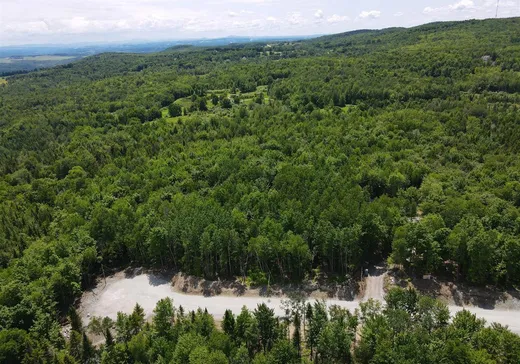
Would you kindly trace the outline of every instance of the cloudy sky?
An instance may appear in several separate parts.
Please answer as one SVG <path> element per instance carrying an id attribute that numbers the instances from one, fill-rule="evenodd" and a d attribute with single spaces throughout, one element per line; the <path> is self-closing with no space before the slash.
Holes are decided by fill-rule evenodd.
<path id="1" fill-rule="evenodd" d="M 247 36 L 328 34 L 363 28 L 382 28 L 392 26 L 402 26 L 407 27 L 440 20 L 456 20 L 495 17 L 496 0 L 398 0 L 388 1 L 366 0 L 362 1 L 332 0 L 131 0 L 0 0 L 0 45 L 86 42 L 179 39 L 241 35 Z M 499 17 L 520 16 L 520 0 L 500 0 Z"/>

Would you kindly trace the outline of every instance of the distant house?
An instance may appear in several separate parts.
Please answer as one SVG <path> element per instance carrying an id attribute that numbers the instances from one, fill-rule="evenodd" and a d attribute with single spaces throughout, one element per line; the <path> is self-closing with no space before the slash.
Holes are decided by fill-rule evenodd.
<path id="1" fill-rule="evenodd" d="M 487 62 L 485 63 L 490 63 L 488 62 L 492 61 L 492 57 L 489 55 L 485 55 L 481 57 L 482 61 Z"/>

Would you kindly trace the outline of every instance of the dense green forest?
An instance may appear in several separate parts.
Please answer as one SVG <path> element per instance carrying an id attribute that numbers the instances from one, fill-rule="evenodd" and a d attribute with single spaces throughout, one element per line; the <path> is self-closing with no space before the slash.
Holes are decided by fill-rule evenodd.
<path id="1" fill-rule="evenodd" d="M 176 270 L 209 278 L 242 276 L 254 283 L 299 281 L 321 274 L 347 280 L 363 265 L 387 259 L 414 274 L 431 273 L 452 276 L 471 284 L 510 287 L 520 285 L 520 158 L 520 18 L 509 19 L 428 24 L 417 28 L 351 32 L 307 41 L 206 48 L 176 47 L 154 55 L 104 53 L 56 68 L 0 79 L 0 334 L 0 345 L 28 336 L 27 362 L 59 360 L 52 354 L 63 347 L 58 325 L 82 290 L 92 284 L 102 270 L 134 264 Z M 144 340 L 156 327 L 148 327 L 137 340 Z M 468 333 L 463 342 L 480 349 Z M 187 326 L 192 336 L 202 334 Z"/>
<path id="2" fill-rule="evenodd" d="M 518 363 L 520 359 L 520 338 L 499 325 L 487 326 L 468 311 L 460 311 L 450 320 L 449 308 L 434 299 L 419 295 L 414 291 L 395 288 L 388 292 L 386 305 L 383 309 L 379 302 L 370 300 L 354 313 L 336 306 L 328 306 L 322 301 L 308 302 L 296 297 L 286 302 L 286 316 L 280 320 L 266 304 L 260 304 L 252 311 L 244 307 L 238 316 L 227 310 L 220 325 L 204 310 L 185 312 L 181 306 L 177 309 L 169 298 L 157 302 L 152 322 L 146 322 L 142 308 L 137 304 L 131 314 L 118 313 L 116 321 L 95 316 L 85 330 L 76 311 L 69 315 L 72 326 L 69 344 L 55 356 L 57 362 L 111 363 L 244 364 L 353 363 L 419 363 L 424 364 L 455 363 Z M 13 344 L 14 351 L 23 351 L 23 333 L 13 332 L 10 340 L 20 340 L 18 345 Z M 99 335 L 103 344 L 96 349 L 88 338 L 87 333 Z"/>

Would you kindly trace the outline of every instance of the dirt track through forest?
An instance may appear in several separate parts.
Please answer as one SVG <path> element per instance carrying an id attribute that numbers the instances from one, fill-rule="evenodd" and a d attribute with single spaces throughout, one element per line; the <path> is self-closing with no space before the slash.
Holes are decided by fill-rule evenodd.
<path id="1" fill-rule="evenodd" d="M 382 301 L 384 300 L 384 280 L 386 273 L 385 268 L 381 266 L 377 266 L 369 269 L 369 276 L 365 280 L 365 293 L 362 299 L 364 301 L 371 299 Z"/>
<path id="2" fill-rule="evenodd" d="M 260 303 L 265 303 L 275 310 L 276 314 L 281 316 L 285 313 L 281 308 L 283 298 L 273 297 L 218 296 L 206 297 L 199 295 L 188 295 L 176 292 L 172 289 L 170 280 L 147 274 L 143 274 L 125 278 L 125 273 L 121 272 L 106 279 L 106 286 L 103 279 L 95 289 L 84 294 L 81 301 L 80 312 L 86 325 L 92 316 L 107 316 L 115 319 L 118 311 L 130 313 L 137 302 L 142 306 L 147 316 L 151 316 L 158 300 L 168 297 L 173 299 L 175 306 L 182 305 L 185 311 L 199 308 L 206 308 L 217 319 L 221 319 L 225 311 L 229 309 L 238 314 L 243 306 L 253 309 Z M 335 304 L 353 310 L 358 307 L 358 302 L 353 301 L 327 300 L 327 304 L 331 305 Z"/>
<path id="3" fill-rule="evenodd" d="M 284 313 L 281 307 L 283 298 L 275 297 L 214 296 L 210 297 L 182 294 L 174 291 L 170 280 L 149 274 L 143 274 L 132 276 L 126 276 L 122 271 L 112 276 L 100 281 L 95 289 L 87 292 L 83 295 L 80 306 L 80 312 L 86 325 L 92 316 L 107 316 L 115 319 L 118 311 L 130 313 L 137 302 L 141 304 L 148 318 L 152 315 L 154 307 L 160 299 L 168 297 L 172 298 L 175 306 L 182 305 L 185 310 L 195 310 L 199 308 L 205 308 L 217 319 L 221 319 L 226 309 L 230 309 L 237 315 L 243 306 L 253 310 L 259 303 L 264 303 L 273 309 L 277 315 L 282 316 Z M 472 307 L 465 308 L 488 322 L 495 322 L 508 326 L 513 332 L 520 333 L 520 311 L 490 310 Z M 382 301 L 384 294 L 384 269 L 375 267 L 367 278 L 367 285 L 362 302 L 371 298 Z M 345 301 L 334 299 L 330 299 L 326 301 L 328 305 L 337 305 L 352 311 L 359 307 L 359 301 Z M 452 315 L 464 308 L 455 306 L 448 306 Z"/>

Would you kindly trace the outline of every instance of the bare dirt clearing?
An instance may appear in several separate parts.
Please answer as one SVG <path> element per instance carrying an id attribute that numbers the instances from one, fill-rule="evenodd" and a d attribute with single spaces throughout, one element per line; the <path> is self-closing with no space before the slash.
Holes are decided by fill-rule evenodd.
<path id="1" fill-rule="evenodd" d="M 256 296 L 251 292 L 241 295 L 226 294 L 215 296 L 206 296 L 198 294 L 188 294 L 176 292 L 172 283 L 172 276 L 162 276 L 146 273 L 136 275 L 119 272 L 105 280 L 101 279 L 92 291 L 85 292 L 81 300 L 80 312 L 86 325 L 92 316 L 108 316 L 116 319 L 117 311 L 131 313 L 136 302 L 142 306 L 148 318 L 153 314 L 153 310 L 156 304 L 160 299 L 168 297 L 173 299 L 175 306 L 183 306 L 185 310 L 195 310 L 199 308 L 206 308 L 217 320 L 221 319 L 226 309 L 230 309 L 237 315 L 243 306 L 253 310 L 259 303 L 264 303 L 275 310 L 276 315 L 283 315 L 282 302 L 285 296 L 269 297 Z M 520 333 L 520 312 L 513 310 L 488 309 L 450 305 L 449 308 L 452 315 L 464 308 L 489 322 L 495 322 L 508 326 L 513 332 Z M 374 278 L 367 281 L 366 293 L 364 300 L 371 298 L 381 300 L 383 296 L 384 273 L 377 269 L 370 278 Z M 352 311 L 359 307 L 359 301 L 348 301 L 337 299 L 326 299 L 327 305 L 337 305 L 348 309 Z"/>
<path id="2" fill-rule="evenodd" d="M 467 306 L 476 307 L 489 310 L 493 309 L 504 310 L 520 310 L 520 291 L 512 289 L 508 290 L 501 290 L 495 287 L 476 287 L 454 282 L 448 278 L 443 278 L 432 277 L 432 279 L 428 280 L 408 276 L 399 270 L 389 270 L 387 277 L 390 278 L 392 284 L 402 287 L 413 287 L 423 294 L 432 297 L 439 299 L 449 305 L 456 306 Z"/>
<path id="3" fill-rule="evenodd" d="M 284 297 L 262 297 L 249 294 L 241 296 L 224 295 L 216 296 L 207 296 L 192 294 L 185 294 L 177 292 L 173 289 L 170 278 L 150 274 L 128 275 L 123 272 L 119 272 L 105 280 L 100 280 L 96 288 L 85 293 L 81 299 L 80 312 L 86 325 L 92 316 L 107 316 L 116 319 L 117 311 L 131 313 L 136 303 L 140 304 L 149 318 L 152 314 L 155 306 L 160 299 L 168 297 L 173 298 L 175 306 L 182 305 L 185 310 L 195 310 L 199 308 L 207 308 L 208 312 L 218 319 L 222 317 L 227 308 L 238 314 L 243 306 L 253 309 L 260 303 L 265 303 L 270 307 L 274 309 L 277 315 L 283 315 L 284 313 L 281 307 Z M 353 310 L 358 307 L 358 303 L 354 301 L 344 301 L 334 299 L 326 301 L 330 305 L 335 304 Z"/>
<path id="4" fill-rule="evenodd" d="M 372 299 L 380 301 L 384 301 L 384 282 L 386 274 L 386 269 L 382 266 L 377 266 L 369 269 L 369 276 L 365 280 L 365 293 L 363 297 L 363 301 L 368 301 L 366 300 Z"/>
<path id="5" fill-rule="evenodd" d="M 358 290 L 358 284 L 352 281 L 349 283 L 335 284 L 322 279 L 315 282 L 306 281 L 300 284 L 288 284 L 282 285 L 274 284 L 269 286 L 249 287 L 238 280 L 233 281 L 227 280 L 222 280 L 214 281 L 188 275 L 181 273 L 177 273 L 171 279 L 172 286 L 174 291 L 185 294 L 209 296 L 258 297 L 287 297 L 294 293 L 305 296 L 309 299 L 336 299 L 344 301 L 351 301 L 355 300 Z"/>

